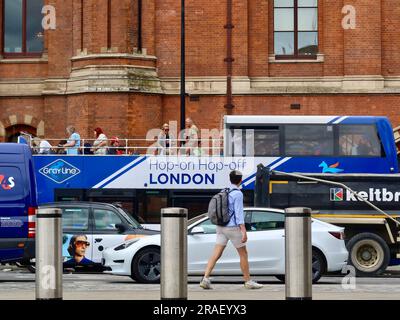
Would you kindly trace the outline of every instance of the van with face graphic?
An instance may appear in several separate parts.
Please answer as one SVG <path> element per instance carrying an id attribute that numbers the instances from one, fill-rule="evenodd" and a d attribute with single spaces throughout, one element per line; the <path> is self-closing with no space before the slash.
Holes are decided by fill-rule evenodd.
<path id="1" fill-rule="evenodd" d="M 28 260 L 34 256 L 35 220 L 36 210 L 38 206 L 35 175 L 31 151 L 28 145 L 22 144 L 4 143 L 0 143 L 0 263 Z"/>

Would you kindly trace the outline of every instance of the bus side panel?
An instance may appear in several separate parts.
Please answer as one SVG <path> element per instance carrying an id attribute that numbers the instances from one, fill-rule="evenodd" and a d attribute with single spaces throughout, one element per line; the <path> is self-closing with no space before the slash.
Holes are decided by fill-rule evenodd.
<path id="1" fill-rule="evenodd" d="M 388 162 L 388 165 L 394 169 L 393 173 L 394 172 L 398 174 L 399 170 L 397 159 L 397 154 L 395 142 L 394 143 L 393 129 L 390 123 L 386 120 L 379 120 L 381 121 L 377 121 L 377 126 L 379 135 L 381 139 L 382 144 L 386 154 L 386 158 Z"/>

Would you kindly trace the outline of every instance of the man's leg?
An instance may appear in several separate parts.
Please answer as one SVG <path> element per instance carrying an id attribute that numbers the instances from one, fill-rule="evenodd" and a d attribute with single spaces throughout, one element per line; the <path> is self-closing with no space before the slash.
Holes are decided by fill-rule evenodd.
<path id="1" fill-rule="evenodd" d="M 244 281 L 246 282 L 250 280 L 250 276 L 248 259 L 248 255 L 247 251 L 246 246 L 242 246 L 244 247 L 236 248 L 239 254 L 240 258 L 240 265 L 243 275 Z"/>
<path id="2" fill-rule="evenodd" d="M 204 276 L 208 279 L 212 272 L 212 271 L 215 266 L 216 263 L 221 256 L 226 246 L 220 245 L 221 244 L 216 244 L 214 250 L 214 251 L 208 262 Z"/>

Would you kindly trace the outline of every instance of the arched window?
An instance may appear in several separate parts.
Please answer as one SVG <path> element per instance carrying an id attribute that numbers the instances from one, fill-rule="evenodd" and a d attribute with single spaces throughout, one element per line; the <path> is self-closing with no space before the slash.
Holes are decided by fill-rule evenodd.
<path id="1" fill-rule="evenodd" d="M 42 27 L 42 21 L 43 17 L 41 12 L 43 5 L 43 0 L 3 0 L 3 56 L 31 56 L 40 55 L 43 51 L 43 37 L 44 33 Z"/>

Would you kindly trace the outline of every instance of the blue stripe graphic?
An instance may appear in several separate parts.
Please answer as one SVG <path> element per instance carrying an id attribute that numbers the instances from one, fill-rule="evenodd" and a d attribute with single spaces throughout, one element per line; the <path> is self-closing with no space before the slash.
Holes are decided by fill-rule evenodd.
<path id="1" fill-rule="evenodd" d="M 340 116 L 339 116 L 335 118 L 328 123 L 328 124 L 332 124 L 336 121 L 342 117 Z"/>
<path id="2" fill-rule="evenodd" d="M 245 185 L 248 181 L 253 179 L 253 178 L 257 176 L 255 175 L 258 173 L 255 173 L 253 174 L 244 180 L 242 181 L 242 185 L 245 186 Z M 268 165 L 268 167 L 272 166 L 280 161 L 284 159 L 284 157 L 280 157 L 282 158 L 279 158 Z"/>
<path id="3" fill-rule="evenodd" d="M 99 186 L 99 189 L 103 188 L 107 185 L 114 181 L 121 176 L 138 165 L 143 162 L 147 159 L 147 156 L 145 156 L 139 161 L 135 163 L 131 166 L 126 169 L 114 177 L 110 180 L 103 184 L 104 185 Z"/>

